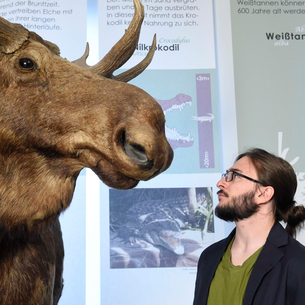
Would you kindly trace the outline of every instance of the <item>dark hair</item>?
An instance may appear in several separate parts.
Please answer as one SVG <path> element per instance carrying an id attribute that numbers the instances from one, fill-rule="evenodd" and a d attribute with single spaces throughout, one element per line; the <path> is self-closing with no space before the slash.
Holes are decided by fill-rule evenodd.
<path id="1" fill-rule="evenodd" d="M 283 159 L 264 150 L 256 148 L 253 148 L 239 155 L 236 159 L 236 161 L 244 157 L 249 157 L 258 175 L 258 180 L 261 181 L 264 186 L 272 186 L 274 190 L 274 194 L 273 199 L 275 204 L 274 207 L 274 214 L 277 221 L 283 221 L 287 223 L 286 230 L 288 234 L 295 237 L 297 230 L 301 229 L 302 225 L 305 220 L 305 209 L 303 205 L 297 206 L 294 198 L 297 187 L 297 178 L 294 170 L 290 164 Z"/>

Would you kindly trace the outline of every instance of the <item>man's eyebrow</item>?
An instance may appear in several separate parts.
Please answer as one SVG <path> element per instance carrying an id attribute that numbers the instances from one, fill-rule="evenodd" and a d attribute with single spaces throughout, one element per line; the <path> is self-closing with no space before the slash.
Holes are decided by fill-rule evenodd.
<path id="1" fill-rule="evenodd" d="M 240 169 L 236 168 L 231 168 L 227 171 L 233 171 L 242 173 L 242 171 Z"/>

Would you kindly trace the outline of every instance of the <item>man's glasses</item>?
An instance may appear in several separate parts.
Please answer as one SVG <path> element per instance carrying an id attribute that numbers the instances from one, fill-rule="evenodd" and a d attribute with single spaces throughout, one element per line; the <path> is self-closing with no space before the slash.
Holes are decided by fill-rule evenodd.
<path id="1" fill-rule="evenodd" d="M 234 178 L 236 175 L 247 179 L 256 183 L 258 183 L 264 185 L 263 183 L 259 181 L 244 175 L 240 173 L 233 170 L 231 171 L 226 171 L 226 173 L 222 174 L 222 177 L 225 177 L 225 181 L 227 182 L 231 182 Z"/>

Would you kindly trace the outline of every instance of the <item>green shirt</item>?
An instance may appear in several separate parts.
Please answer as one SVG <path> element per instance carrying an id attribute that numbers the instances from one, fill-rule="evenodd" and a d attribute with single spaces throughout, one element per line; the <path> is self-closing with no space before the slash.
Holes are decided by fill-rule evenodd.
<path id="1" fill-rule="evenodd" d="M 207 305 L 242 305 L 243 300 L 247 284 L 254 265 L 263 247 L 260 248 L 243 263 L 242 266 L 236 266 L 231 263 L 231 248 L 234 238 L 233 238 L 224 254 L 220 263 L 218 266 L 211 284 L 209 292 L 208 301 Z"/>

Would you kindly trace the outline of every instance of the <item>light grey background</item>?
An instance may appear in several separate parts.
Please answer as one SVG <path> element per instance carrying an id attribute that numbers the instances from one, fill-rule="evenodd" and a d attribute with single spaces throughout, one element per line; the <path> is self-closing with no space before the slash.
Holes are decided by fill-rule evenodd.
<path id="1" fill-rule="evenodd" d="M 304 182 L 305 162 L 304 123 L 305 105 L 304 101 L 305 93 L 305 40 L 291 39 L 291 34 L 305 35 L 305 14 L 285 14 L 283 10 L 294 10 L 301 9 L 305 10 L 305 6 L 281 6 L 281 2 L 273 1 L 276 5 L 272 7 L 265 6 L 241 5 L 235 0 L 231 0 L 231 11 L 234 71 L 236 104 L 238 147 L 239 153 L 250 147 L 259 147 L 281 156 L 292 164 L 298 176 L 299 184 L 296 198 L 299 204 L 304 204 Z M 268 40 L 265 33 L 272 33 L 281 35 L 281 40 Z M 270 9 L 270 14 L 255 14 L 251 12 L 265 9 Z M 304 236 L 297 237 L 304 243 Z"/>
<path id="2" fill-rule="evenodd" d="M 236 103 L 238 138 L 238 144 L 239 150 L 254 146 L 258 146 L 278 154 L 278 132 L 283 132 L 283 147 L 290 147 L 287 159 L 289 161 L 300 155 L 299 161 L 293 166 L 298 172 L 305 171 L 305 145 L 303 139 L 305 105 L 304 101 L 305 91 L 305 40 L 290 40 L 286 46 L 275 46 L 274 42 L 280 42 L 276 40 L 271 41 L 266 39 L 266 33 L 296 33 L 296 28 L 305 25 L 305 15 L 291 15 L 283 14 L 283 9 L 280 5 L 272 7 L 264 6 L 239 6 L 236 0 L 231 0 L 232 32 Z M 250 13 L 257 8 L 265 9 L 269 8 L 273 10 L 281 7 L 282 14 L 256 15 Z M 249 8 L 250 14 L 237 13 L 239 8 Z M 305 7 L 293 7 L 296 9 Z"/>

